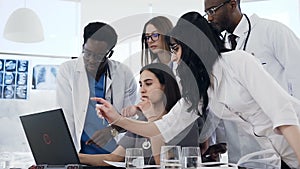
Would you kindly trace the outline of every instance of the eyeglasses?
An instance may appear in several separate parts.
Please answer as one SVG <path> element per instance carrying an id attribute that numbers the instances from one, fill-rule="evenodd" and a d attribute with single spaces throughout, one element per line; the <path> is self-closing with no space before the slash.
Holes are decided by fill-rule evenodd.
<path id="1" fill-rule="evenodd" d="M 211 16 L 215 14 L 218 9 L 219 9 L 227 3 L 231 2 L 229 1 L 231 0 L 228 0 L 224 2 L 215 7 L 212 7 L 206 10 L 205 11 L 206 14 L 203 16 Z"/>
<path id="2" fill-rule="evenodd" d="M 160 35 L 159 33 L 154 33 L 150 35 L 144 35 L 144 37 L 145 41 L 149 42 L 150 39 L 154 42 L 158 40 Z"/>
<path id="3" fill-rule="evenodd" d="M 96 54 L 86 49 L 83 49 L 82 53 L 84 54 L 83 57 L 87 59 L 93 59 L 99 61 L 100 61 L 105 57 L 108 55 L 109 55 L 108 58 L 111 57 L 112 53 L 113 55 L 113 50 L 109 50 L 108 52 L 101 54 Z"/>
<path id="4" fill-rule="evenodd" d="M 170 47 L 170 52 L 174 54 L 176 54 L 177 53 L 179 48 L 179 44 L 175 43 L 173 44 L 172 44 L 168 47 Z"/>

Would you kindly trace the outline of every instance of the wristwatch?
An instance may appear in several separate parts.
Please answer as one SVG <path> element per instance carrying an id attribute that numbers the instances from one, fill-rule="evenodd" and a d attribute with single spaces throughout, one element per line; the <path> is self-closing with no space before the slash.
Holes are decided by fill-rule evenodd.
<path id="1" fill-rule="evenodd" d="M 120 133 L 126 132 L 126 130 L 121 127 L 114 125 L 109 126 L 111 127 L 111 135 L 114 137 L 118 135 Z"/>
<path id="2" fill-rule="evenodd" d="M 116 128 L 113 128 L 112 126 L 111 131 L 111 135 L 114 137 L 116 137 L 119 133 Z"/>

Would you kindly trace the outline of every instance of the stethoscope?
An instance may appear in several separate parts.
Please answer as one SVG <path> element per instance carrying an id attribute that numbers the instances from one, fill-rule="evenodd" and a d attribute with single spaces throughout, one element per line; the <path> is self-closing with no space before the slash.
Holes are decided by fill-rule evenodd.
<path id="1" fill-rule="evenodd" d="M 248 31 L 245 41 L 243 49 L 245 52 L 246 48 L 248 41 L 251 31 L 251 24 L 250 20 L 246 14 L 243 14 L 245 17 L 248 23 Z"/>
<path id="2" fill-rule="evenodd" d="M 107 78 L 111 79 L 111 74 L 108 62 L 106 66 L 105 70 L 106 69 L 104 74 L 104 78 L 103 93 L 103 99 L 106 99 L 106 94 L 107 82 Z M 111 101 L 110 101 L 112 105 L 113 103 L 113 89 L 114 88 L 110 87 L 111 93 L 111 99 L 110 97 Z M 105 58 L 107 59 L 111 57 L 114 52 L 112 49 L 108 51 L 110 52 L 109 53 L 107 57 Z"/>
<path id="3" fill-rule="evenodd" d="M 106 99 L 106 94 L 107 82 L 107 78 L 112 79 L 111 76 L 110 67 L 109 69 L 109 65 L 108 62 L 106 66 L 105 70 L 106 68 L 104 75 L 104 79 L 102 80 L 104 80 L 103 84 L 104 82 L 103 87 L 103 99 L 107 100 Z M 113 106 L 113 89 L 112 85 L 110 86 L 111 94 L 110 92 L 111 98 L 110 97 L 110 102 Z M 105 125 L 105 122 L 109 123 L 104 119 L 102 119 L 102 124 Z M 110 58 L 113 52 L 113 51 L 112 49 L 111 53 L 106 59 Z M 98 102 L 97 102 L 97 104 L 102 104 Z"/>
<path id="4" fill-rule="evenodd" d="M 248 31 L 245 41 L 243 48 L 244 51 L 246 51 L 246 49 L 249 38 L 251 31 L 251 24 L 250 20 L 246 14 L 243 14 L 245 17 L 247 21 L 248 25 Z M 223 36 L 223 41 L 224 39 L 224 38 L 227 36 Z"/>
<path id="5" fill-rule="evenodd" d="M 107 82 L 107 78 L 110 78 L 111 80 L 111 74 L 110 69 L 108 64 L 107 63 L 107 67 L 105 72 L 103 90 L 104 88 L 103 97 L 105 100 L 106 98 L 106 92 Z M 111 101 L 111 104 L 113 104 L 113 91 L 112 87 L 110 87 L 111 91 L 111 99 L 110 97 Z"/>

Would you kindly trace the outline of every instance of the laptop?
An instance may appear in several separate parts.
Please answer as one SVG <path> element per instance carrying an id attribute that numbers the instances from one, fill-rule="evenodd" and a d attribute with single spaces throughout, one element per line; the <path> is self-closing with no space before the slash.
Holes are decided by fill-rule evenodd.
<path id="1" fill-rule="evenodd" d="M 63 113 L 62 109 L 56 109 L 43 112 L 20 116 L 20 119 L 28 141 L 30 147 L 34 158 L 37 165 L 58 166 L 68 165 L 73 164 L 80 164 L 78 155 L 76 150 Z"/>

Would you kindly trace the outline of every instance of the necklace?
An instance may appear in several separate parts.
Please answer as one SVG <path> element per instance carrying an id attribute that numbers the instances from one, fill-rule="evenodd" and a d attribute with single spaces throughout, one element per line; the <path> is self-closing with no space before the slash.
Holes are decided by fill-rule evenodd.
<path id="1" fill-rule="evenodd" d="M 142 144 L 142 148 L 146 150 L 150 148 L 151 147 L 151 143 L 150 142 L 146 137 L 145 140 Z"/>

